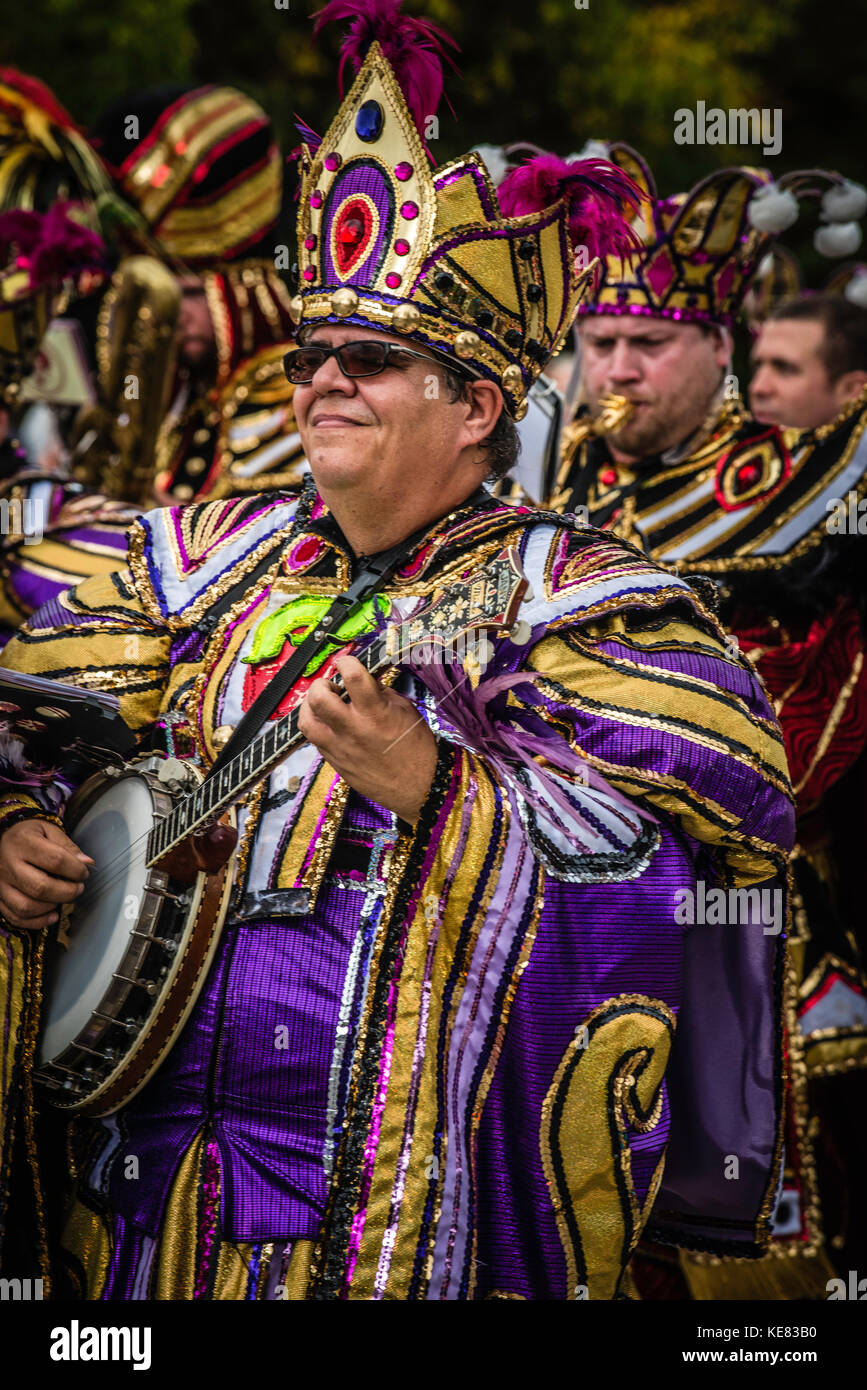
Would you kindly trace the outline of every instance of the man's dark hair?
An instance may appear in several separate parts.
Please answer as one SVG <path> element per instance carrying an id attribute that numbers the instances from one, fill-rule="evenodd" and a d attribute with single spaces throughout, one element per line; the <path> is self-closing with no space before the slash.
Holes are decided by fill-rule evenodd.
<path id="1" fill-rule="evenodd" d="M 824 330 L 824 337 L 819 352 L 830 382 L 834 382 L 847 372 L 860 370 L 867 371 L 867 310 L 839 295 L 829 294 L 815 294 L 784 301 L 771 312 L 768 319 L 775 322 L 789 320 L 820 322 Z"/>
<path id="2" fill-rule="evenodd" d="M 505 477 L 516 464 L 521 448 L 520 436 L 514 422 L 504 408 L 490 433 L 479 444 L 486 451 L 487 477 L 495 480 Z M 443 363 L 443 372 L 451 403 L 463 398 L 468 398 L 470 381 L 467 375 Z"/>

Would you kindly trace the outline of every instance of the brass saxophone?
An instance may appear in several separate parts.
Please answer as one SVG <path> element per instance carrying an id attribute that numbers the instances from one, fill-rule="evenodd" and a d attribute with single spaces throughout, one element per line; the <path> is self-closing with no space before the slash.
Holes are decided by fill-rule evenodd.
<path id="1" fill-rule="evenodd" d="M 600 397 L 598 416 L 588 415 L 575 419 L 563 429 L 560 441 L 560 462 L 554 488 L 546 504 L 546 509 L 561 512 L 566 505 L 571 489 L 567 485 L 575 454 L 580 444 L 589 438 L 597 438 L 614 431 L 627 421 L 634 412 L 634 403 L 614 393 Z"/>

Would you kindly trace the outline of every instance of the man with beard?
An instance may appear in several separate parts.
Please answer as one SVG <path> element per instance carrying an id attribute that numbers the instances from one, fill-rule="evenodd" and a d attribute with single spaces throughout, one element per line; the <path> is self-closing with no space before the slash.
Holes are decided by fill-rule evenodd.
<path id="1" fill-rule="evenodd" d="M 92 138 L 124 198 L 139 212 L 167 263 L 177 274 L 182 295 L 178 336 L 178 371 L 172 400 L 157 441 L 151 484 L 159 502 L 236 496 L 278 488 L 297 490 L 305 465 L 292 407 L 293 388 L 282 373 L 282 357 L 294 338 L 288 310 L 289 296 L 278 269 L 288 251 L 281 243 L 284 193 L 283 159 L 269 117 L 250 97 L 230 87 L 204 86 L 196 89 L 162 88 L 131 94 L 117 101 L 98 123 Z"/>
<path id="2" fill-rule="evenodd" d="M 764 679 L 783 727 L 799 812 L 791 950 L 790 1081 L 785 1174 L 770 1255 L 750 1268 L 683 1258 L 690 1287 L 697 1297 L 824 1297 L 833 1266 L 857 1268 L 864 1241 L 863 1148 L 857 1116 L 867 1062 L 867 997 L 860 936 L 864 860 L 855 845 L 864 828 L 863 751 L 867 742 L 863 544 L 831 525 L 840 498 L 861 495 L 867 481 L 867 415 L 861 395 L 843 405 L 834 419 L 791 437 L 745 413 L 730 371 L 730 330 L 769 238 L 757 229 L 761 199 L 778 195 L 756 171 L 733 169 L 711 175 L 688 194 L 658 201 L 647 165 L 627 146 L 611 146 L 611 154 L 648 192 L 648 212 L 638 223 L 643 249 L 631 264 L 610 259 L 594 300 L 582 309 L 584 412 L 592 417 L 608 395 L 627 399 L 627 421 L 601 439 L 577 424 L 581 437 L 553 501 L 560 510 L 581 509 L 590 522 L 627 537 L 674 572 L 717 579 L 719 609 L 734 646 L 746 653 Z M 816 1112 L 824 1122 L 813 1153 Z M 847 395 L 859 379 L 846 374 Z"/>
<path id="3" fill-rule="evenodd" d="M 72 305 L 92 354 L 95 400 L 78 411 L 66 432 L 74 478 L 57 475 L 46 503 L 45 538 L 35 545 L 8 538 L 0 594 L 0 619 L 8 634 L 43 602 L 89 574 L 111 572 L 125 557 L 127 529 L 143 507 L 201 496 L 217 498 L 298 486 L 305 466 L 291 404 L 293 389 L 282 372 L 282 355 L 293 339 L 287 293 L 275 265 L 283 191 L 283 161 L 269 119 L 257 104 L 232 88 L 162 89 L 122 100 L 103 120 L 94 139 L 118 184 L 113 191 L 107 166 L 43 85 L 21 74 L 5 72 L 0 115 L 0 193 L 4 202 L 42 203 L 69 192 L 123 231 L 124 247 L 149 254 L 125 254 L 98 293 Z M 4 481 L 4 492 L 17 503 L 42 480 L 31 468 Z M 140 140 L 127 140 L 131 118 L 138 122 Z"/>
<path id="4" fill-rule="evenodd" d="M 87 576 L 112 572 L 126 555 L 126 533 L 145 497 L 150 501 L 154 448 L 173 367 L 173 341 L 180 294 L 170 272 L 148 252 L 151 246 L 137 217 L 112 188 L 110 176 L 82 132 L 44 84 L 14 69 L 0 69 L 0 211 L 18 222 L 26 241 L 26 219 L 35 218 L 44 229 L 41 247 L 18 246 L 26 262 L 48 261 L 52 251 L 47 244 L 70 219 L 81 237 L 99 233 L 103 253 L 93 268 L 58 282 L 53 307 L 64 349 L 41 347 L 60 356 L 45 359 L 50 405 L 40 404 L 42 432 L 34 431 L 22 390 L 24 367 L 5 386 L 13 408 L 10 430 L 20 435 L 18 451 L 0 477 L 0 499 L 12 507 L 38 510 L 40 535 L 7 534 L 3 539 L 0 575 L 0 643 L 45 600 Z M 38 343 L 32 343 L 25 371 L 32 372 Z"/>

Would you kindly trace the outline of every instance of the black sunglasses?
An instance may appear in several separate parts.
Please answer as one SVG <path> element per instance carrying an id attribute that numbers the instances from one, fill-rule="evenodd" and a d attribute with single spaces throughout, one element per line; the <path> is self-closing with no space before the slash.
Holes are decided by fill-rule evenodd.
<path id="1" fill-rule="evenodd" d="M 298 347 L 286 353 L 283 359 L 284 371 L 289 381 L 295 384 L 305 384 L 311 381 L 318 370 L 329 357 L 335 356 L 343 374 L 351 378 L 372 376 L 380 373 L 389 365 L 399 366 L 401 357 L 415 358 L 429 363 L 433 366 L 442 365 L 432 357 L 395 344 L 364 340 L 357 340 L 334 346 L 315 344 Z"/>

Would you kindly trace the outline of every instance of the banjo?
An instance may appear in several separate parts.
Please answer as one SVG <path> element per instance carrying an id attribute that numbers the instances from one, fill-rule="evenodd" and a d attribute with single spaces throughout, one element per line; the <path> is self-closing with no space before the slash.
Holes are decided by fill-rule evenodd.
<path id="1" fill-rule="evenodd" d="M 47 944 L 43 1014 L 34 1075 L 58 1109 L 95 1116 L 108 1115 L 132 1098 L 162 1064 L 196 1002 L 229 909 L 237 835 L 233 807 L 240 797 L 263 779 L 302 739 L 297 704 L 209 777 L 191 763 L 154 755 L 96 772 L 79 788 L 66 809 L 65 830 L 94 862 L 84 893 L 62 914 L 57 931 Z M 390 625 L 356 655 L 369 672 L 378 676 L 406 661 L 440 660 L 467 651 L 466 669 L 481 670 L 486 635 L 510 630 L 516 643 L 529 640 L 528 624 L 516 622 L 518 608 L 529 590 L 516 549 L 506 548 L 483 568 L 457 580 L 402 622 Z"/>

